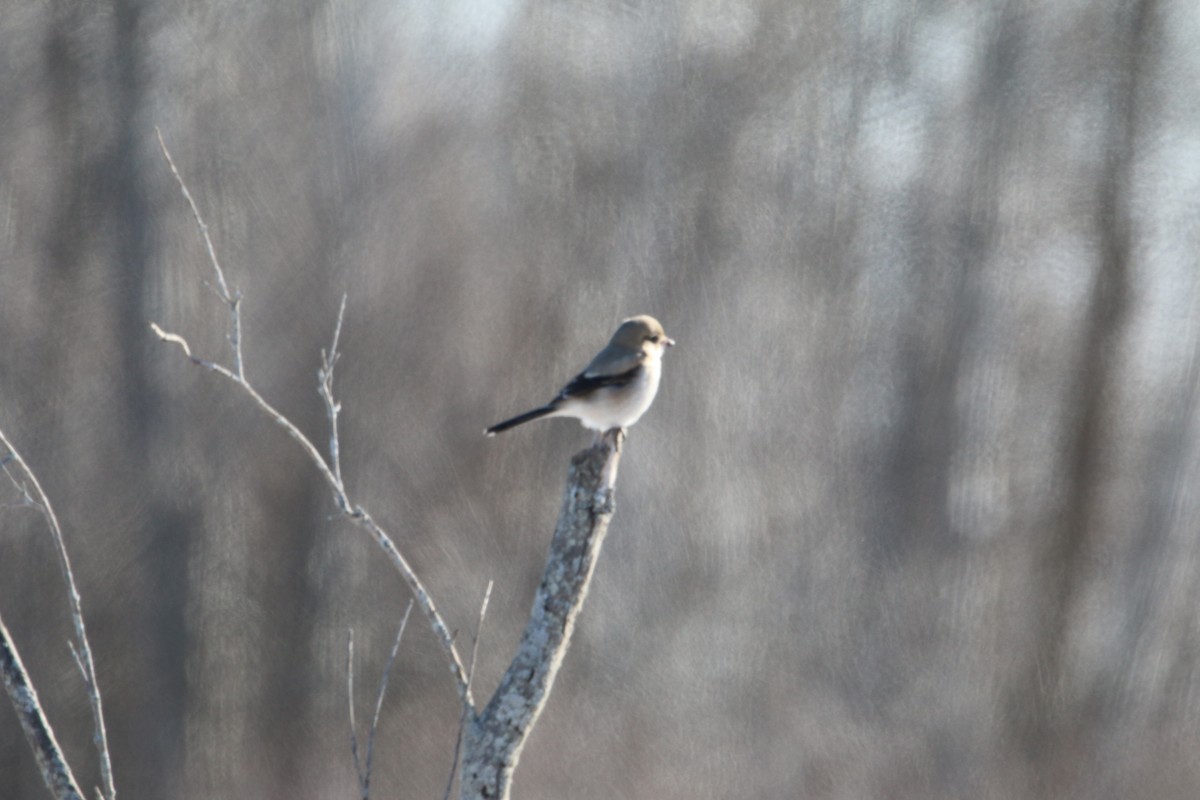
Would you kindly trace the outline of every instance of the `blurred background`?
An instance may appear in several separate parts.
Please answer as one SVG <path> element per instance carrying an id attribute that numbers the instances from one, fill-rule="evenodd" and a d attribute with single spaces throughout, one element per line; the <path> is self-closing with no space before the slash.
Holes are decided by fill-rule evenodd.
<path id="1" fill-rule="evenodd" d="M 348 298 L 339 371 L 344 472 L 352 495 L 392 532 L 466 642 L 487 580 L 496 581 L 476 682 L 486 697 L 514 652 L 553 528 L 568 459 L 590 439 L 574 422 L 552 420 L 484 440 L 483 427 L 548 399 L 630 314 L 654 313 L 675 338 L 658 401 L 627 439 L 610 535 L 561 677 L 515 775 L 519 798 L 1193 798 L 1200 795 L 1200 460 L 1196 394 L 1200 327 L 1200 8 L 1191 1 L 548 2 L 445 0 L 259 3 L 123 0 L 96 3 L 0 1 L 0 420 L 55 502 L 76 567 L 107 707 L 117 786 L 124 798 L 354 798 L 346 706 L 345 643 L 355 628 L 359 717 L 364 720 L 408 593 L 363 533 L 337 519 L 329 492 L 294 443 L 234 388 L 152 337 L 149 320 L 187 337 L 196 353 L 228 363 L 227 322 L 195 224 L 157 148 L 159 126 L 205 217 L 230 280 L 242 291 L 246 368 L 255 386 L 321 445 L 328 435 L 315 376 L 344 292 Z M 83 785 L 98 783 L 86 700 L 67 647 L 69 606 L 43 521 L 0 486 L 0 605 Z M 440 797 L 450 770 L 458 701 L 435 638 L 414 617 L 392 679 L 377 745 L 374 786 L 379 797 Z M 0 703 L 0 798 L 46 796 L 8 702 Z"/>

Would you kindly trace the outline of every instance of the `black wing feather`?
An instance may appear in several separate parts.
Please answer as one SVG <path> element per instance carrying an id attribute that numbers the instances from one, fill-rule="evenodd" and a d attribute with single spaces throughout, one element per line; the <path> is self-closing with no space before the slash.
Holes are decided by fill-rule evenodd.
<path id="1" fill-rule="evenodd" d="M 584 371 L 572 379 L 560 392 L 556 400 L 585 396 L 603 387 L 622 387 L 636 380 L 641 374 L 644 368 L 641 364 L 624 372 L 612 375 L 589 375 Z"/>

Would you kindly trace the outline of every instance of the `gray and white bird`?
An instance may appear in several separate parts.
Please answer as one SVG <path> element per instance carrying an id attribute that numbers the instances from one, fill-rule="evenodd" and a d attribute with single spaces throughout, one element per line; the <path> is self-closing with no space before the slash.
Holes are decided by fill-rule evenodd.
<path id="1" fill-rule="evenodd" d="M 607 344 L 592 360 L 583 371 L 573 378 L 549 403 L 492 426 L 484 432 L 489 437 L 532 420 L 554 417 L 574 417 L 587 428 L 601 432 L 632 426 L 646 411 L 656 396 L 661 376 L 661 361 L 665 349 L 674 345 L 659 322 L 651 316 L 641 315 L 624 320 Z"/>

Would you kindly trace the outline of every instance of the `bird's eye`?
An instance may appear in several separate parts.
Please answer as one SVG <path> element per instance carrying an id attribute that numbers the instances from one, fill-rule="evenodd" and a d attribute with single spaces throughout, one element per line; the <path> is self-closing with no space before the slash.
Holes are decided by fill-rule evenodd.
<path id="1" fill-rule="evenodd" d="M 657 343 L 660 341 L 660 337 L 656 335 L 652 335 L 648 337 L 649 341 L 654 342 L 652 343 Z"/>

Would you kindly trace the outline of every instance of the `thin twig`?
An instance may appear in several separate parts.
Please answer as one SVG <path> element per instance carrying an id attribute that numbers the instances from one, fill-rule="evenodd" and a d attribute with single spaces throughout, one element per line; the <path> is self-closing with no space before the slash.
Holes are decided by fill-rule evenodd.
<path id="1" fill-rule="evenodd" d="M 184 351 L 185 355 L 189 358 L 193 358 L 190 348 L 186 340 L 181 336 L 167 332 L 162 329 L 154 322 L 150 322 L 149 324 L 154 333 L 163 341 L 178 344 Z"/>
<path id="2" fill-rule="evenodd" d="M 374 712 L 368 736 L 365 775 L 365 779 L 363 783 L 364 800 L 367 800 L 372 769 L 374 746 L 379 719 L 389 679 L 408 621 L 414 602 L 410 600 L 403 616 L 391 651 L 381 676 Z"/>
<path id="3" fill-rule="evenodd" d="M 40 512 L 40 507 L 29 493 L 26 485 L 10 470 L 9 465 L 15 462 L 11 453 L 5 453 L 0 459 L 0 468 L 8 478 L 21 495 L 21 501 L 20 506 L 28 507 L 36 509 Z"/>
<path id="4" fill-rule="evenodd" d="M 471 659 L 468 674 L 468 683 L 472 682 L 477 660 L 479 642 L 482 635 L 483 626 L 490 601 L 490 597 L 495 581 L 489 580 L 482 600 L 478 618 L 476 632 L 473 639 Z"/>
<path id="5" fill-rule="evenodd" d="M 449 630 L 416 572 L 399 551 L 391 537 L 373 519 L 366 510 L 352 502 L 345 489 L 337 466 L 328 462 L 298 427 L 274 408 L 252 387 L 245 374 L 241 350 L 240 325 L 240 294 L 229 289 L 207 232 L 207 228 L 184 181 L 171 157 L 160 132 L 158 132 L 161 149 L 192 210 L 201 232 L 220 287 L 219 295 L 231 306 L 231 332 L 229 338 L 234 350 L 234 369 L 192 355 L 187 342 L 182 336 L 164 330 L 152 321 L 149 325 L 160 340 L 179 345 L 192 362 L 228 379 L 242 388 L 260 408 L 289 434 L 301 447 L 332 489 L 338 509 L 373 538 L 405 581 L 446 653 L 460 702 L 474 709 L 474 701 L 466 676 L 466 671 Z M 335 353 L 327 358 L 330 375 L 329 398 L 334 409 L 338 406 L 332 399 L 332 369 Z M 335 426 L 331 432 L 331 452 L 338 452 Z M 342 312 L 334 336 L 335 346 L 341 326 Z"/>
<path id="6" fill-rule="evenodd" d="M 365 764 L 360 760 L 358 744 L 353 683 L 354 671 L 353 628 L 349 630 L 348 639 L 347 678 L 351 747 L 351 751 L 358 780 L 362 800 L 369 800 L 370 785 L 375 737 L 388 682 L 414 603 L 410 600 L 403 616 L 391 651 L 382 673 L 371 723 L 368 734 Z"/>
<path id="7" fill-rule="evenodd" d="M 82 674 L 91 707 L 94 729 L 93 740 L 99 755 L 101 775 L 106 800 L 115 800 L 116 792 L 103 712 L 103 706 L 92 653 L 87 634 L 79 594 L 60 525 L 50 502 L 33 471 L 2 430 L 0 430 L 0 443 L 8 451 L 10 460 L 16 463 L 33 489 L 32 496 L 23 483 L 12 480 L 26 500 L 40 510 L 49 527 L 67 587 L 76 640 L 71 649 Z M 15 478 L 5 464 L 5 471 L 11 479 Z"/>
<path id="8" fill-rule="evenodd" d="M 333 377 L 334 369 L 340 355 L 337 349 L 344 318 L 347 296 L 343 293 L 331 346 L 328 352 L 321 350 L 322 366 L 318 374 L 320 383 L 319 392 L 325 404 L 330 424 L 330 461 L 335 479 L 339 486 L 344 486 L 342 479 L 337 421 L 341 406 L 333 397 Z"/>
<path id="9" fill-rule="evenodd" d="M 155 130 L 163 155 L 185 198 L 201 233 L 208 256 L 216 274 L 218 283 L 217 295 L 230 307 L 231 317 L 229 340 L 233 352 L 234 372 L 240 379 L 245 380 L 244 362 L 242 353 L 241 339 L 240 304 L 242 298 L 240 292 L 231 292 L 220 264 L 206 224 L 166 145 L 160 129 L 156 125 Z"/>
<path id="10" fill-rule="evenodd" d="M 150 326 L 159 339 L 165 342 L 178 344 L 192 362 L 228 379 L 246 391 L 258 406 L 290 435 L 304 450 L 321 472 L 326 481 L 334 488 L 339 507 L 345 512 L 350 504 L 345 492 L 340 490 L 336 478 L 329 468 L 319 451 L 298 428 L 265 400 L 245 379 L 224 366 L 192 355 L 188 343 L 182 336 L 165 331 L 155 323 L 151 321 Z"/>
<path id="11" fill-rule="evenodd" d="M 473 639 L 471 658 L 468 669 L 468 686 L 471 686 L 477 660 L 478 648 L 494 582 L 489 580 L 481 603 L 475 635 Z M 464 707 L 461 714 L 450 771 L 443 800 L 449 800 L 453 787 L 457 771 L 466 724 L 469 716 L 472 712 L 472 708 Z"/>
<path id="12" fill-rule="evenodd" d="M 357 734 L 357 726 L 355 712 L 354 687 L 354 647 L 353 628 L 348 631 L 347 684 L 347 689 L 351 747 L 351 752 L 359 785 L 362 800 L 367 800 L 368 796 L 366 781 L 359 756 Z"/>

